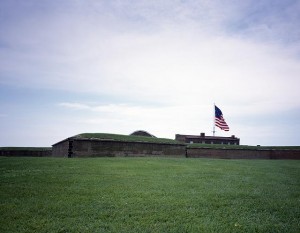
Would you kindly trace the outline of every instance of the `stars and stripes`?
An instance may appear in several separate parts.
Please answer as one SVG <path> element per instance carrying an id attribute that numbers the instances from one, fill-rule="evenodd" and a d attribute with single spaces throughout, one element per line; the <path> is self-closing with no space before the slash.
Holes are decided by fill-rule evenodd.
<path id="1" fill-rule="evenodd" d="M 229 131 L 229 127 L 225 121 L 225 118 L 224 120 L 222 112 L 216 105 L 215 107 L 215 126 L 219 127 L 220 129 L 225 131 Z"/>

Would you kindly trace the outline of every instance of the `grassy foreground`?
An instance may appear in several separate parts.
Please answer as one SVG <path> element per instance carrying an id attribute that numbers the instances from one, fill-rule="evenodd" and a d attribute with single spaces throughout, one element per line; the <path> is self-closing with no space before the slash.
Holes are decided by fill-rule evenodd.
<path id="1" fill-rule="evenodd" d="M 78 159 L 46 158 L 10 158 L 0 157 L 0 232 L 136 232 L 279 232 L 300 232 L 300 161 L 274 160 L 225 160 L 191 159 L 137 158 L 100 158 Z"/>

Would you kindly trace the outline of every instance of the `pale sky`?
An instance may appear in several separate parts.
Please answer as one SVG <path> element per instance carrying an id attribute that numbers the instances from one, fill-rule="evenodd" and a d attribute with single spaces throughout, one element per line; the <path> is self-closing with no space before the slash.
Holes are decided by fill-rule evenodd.
<path id="1" fill-rule="evenodd" d="M 300 145 L 300 0 L 294 0 L 183 0 L 137 1 L 89 0 L 0 0 L 0 146 L 48 146 L 73 135 L 90 132 L 129 134 L 136 130 L 145 130 L 158 137 L 175 138 L 175 133 L 197 135 L 202 132 L 212 136 L 214 112 L 214 102 L 222 110 L 224 117 L 230 128 L 229 132 L 217 130 L 216 136 L 238 136 L 242 145 Z"/>

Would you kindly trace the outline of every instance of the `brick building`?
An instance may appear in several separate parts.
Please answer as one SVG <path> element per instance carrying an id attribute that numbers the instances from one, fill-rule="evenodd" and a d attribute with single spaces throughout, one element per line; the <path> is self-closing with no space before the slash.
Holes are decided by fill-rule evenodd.
<path id="1" fill-rule="evenodd" d="M 235 145 L 239 145 L 240 143 L 240 139 L 235 137 L 233 134 L 231 137 L 226 137 L 210 136 L 206 136 L 205 133 L 201 133 L 200 135 L 186 135 L 176 134 L 175 136 L 175 140 L 185 143 L 192 143 L 211 144 L 218 144 Z"/>

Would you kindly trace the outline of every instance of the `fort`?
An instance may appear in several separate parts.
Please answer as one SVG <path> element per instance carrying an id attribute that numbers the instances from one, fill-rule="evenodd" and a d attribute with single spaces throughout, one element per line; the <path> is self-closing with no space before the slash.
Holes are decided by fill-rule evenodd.
<path id="1" fill-rule="evenodd" d="M 281 147 L 240 146 L 240 139 L 234 136 L 228 137 L 221 137 L 205 136 L 204 132 L 199 135 L 189 135 L 175 134 L 175 140 L 170 139 L 158 138 L 146 131 L 138 130 L 129 135 L 105 134 L 101 133 L 81 134 L 65 139 L 53 145 L 52 156 L 59 157 L 121 157 L 146 157 L 150 156 L 163 157 L 201 158 L 215 158 L 238 159 L 300 159 L 300 147 Z"/>
<path id="2" fill-rule="evenodd" d="M 274 147 L 252 146 L 244 146 L 240 145 L 240 139 L 234 136 L 228 137 L 221 137 L 205 136 L 204 132 L 199 135 L 188 135 L 176 134 L 174 139 L 158 138 L 146 131 L 138 130 L 129 135 L 110 134 L 100 133 L 86 133 L 77 135 L 67 138 L 52 145 L 52 148 L 0 148 L 0 156 L 22 156 L 45 157 L 47 156 L 73 158 L 86 157 L 148 157 L 152 156 L 159 157 L 203 158 L 241 159 L 300 159 L 300 147 Z"/>
<path id="3" fill-rule="evenodd" d="M 113 157 L 142 156 L 185 157 L 186 151 L 186 145 L 171 139 L 167 139 L 157 138 L 150 134 L 146 136 L 137 136 L 141 133 L 134 133 L 129 136 L 125 135 L 108 134 L 96 133 L 92 134 L 86 133 L 88 134 L 80 134 L 63 140 L 53 145 L 52 156 L 59 157 L 63 156 L 70 157 L 107 157 L 105 156 Z"/>

